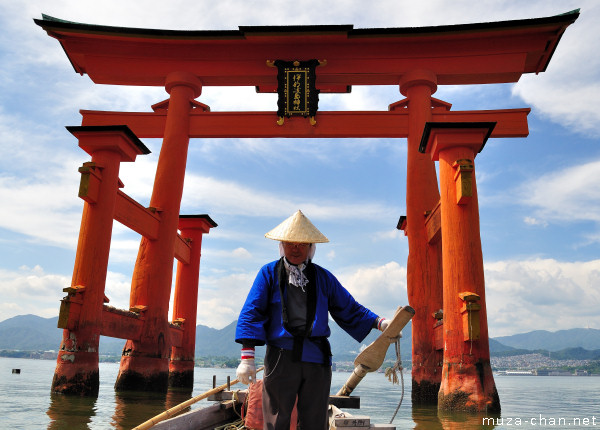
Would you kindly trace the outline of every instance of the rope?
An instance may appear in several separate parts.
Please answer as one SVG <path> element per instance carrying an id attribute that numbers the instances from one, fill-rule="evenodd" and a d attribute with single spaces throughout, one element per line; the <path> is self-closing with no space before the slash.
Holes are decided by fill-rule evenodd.
<path id="1" fill-rule="evenodd" d="M 213 428 L 216 430 L 242 430 L 246 428 L 242 419 L 226 424 L 222 426 L 217 427 Z"/>
<path id="2" fill-rule="evenodd" d="M 400 401 L 389 423 L 392 424 L 400 408 L 403 401 L 404 395 L 404 384 L 403 369 L 401 357 L 400 342 L 399 337 L 395 342 L 396 362 L 392 367 L 385 370 L 385 374 L 388 378 L 393 384 L 398 384 L 398 379 L 397 372 L 400 372 L 401 388 L 402 388 Z"/>

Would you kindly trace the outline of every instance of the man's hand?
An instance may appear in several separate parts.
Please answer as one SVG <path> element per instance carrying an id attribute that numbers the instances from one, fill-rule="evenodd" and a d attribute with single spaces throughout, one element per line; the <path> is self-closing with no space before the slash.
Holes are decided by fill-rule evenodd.
<path id="1" fill-rule="evenodd" d="M 252 359 L 242 359 L 236 371 L 236 375 L 240 382 L 246 385 L 256 382 L 256 372 L 255 361 L 252 357 Z"/>
<path id="2" fill-rule="evenodd" d="M 381 318 L 378 325 L 378 329 L 383 332 L 384 332 L 387 327 L 389 326 L 390 322 L 388 319 L 382 318 Z M 401 331 L 398 336 L 392 339 L 395 341 L 403 336 Z"/>

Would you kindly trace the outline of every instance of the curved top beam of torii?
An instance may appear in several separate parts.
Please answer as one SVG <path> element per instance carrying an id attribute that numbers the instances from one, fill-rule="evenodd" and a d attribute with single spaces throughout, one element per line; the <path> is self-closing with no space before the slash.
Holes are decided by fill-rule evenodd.
<path id="1" fill-rule="evenodd" d="M 575 10 L 564 14 L 541 18 L 482 23 L 413 28 L 382 28 L 356 29 L 351 25 L 283 26 L 240 26 L 238 30 L 211 30 L 189 31 L 128 28 L 85 24 L 66 21 L 47 16 L 33 21 L 60 42 L 76 72 L 88 75 L 95 83 L 127 85 L 163 86 L 167 75 L 173 71 L 186 71 L 198 76 L 204 86 L 256 86 L 260 92 L 276 91 L 276 69 L 267 67 L 266 60 L 286 59 L 291 60 L 326 59 L 327 65 L 317 69 L 317 88 L 324 92 L 345 92 L 353 85 L 398 85 L 403 74 L 415 69 L 428 70 L 436 74 L 438 85 L 454 85 L 517 82 L 523 73 L 538 73 L 544 71 L 565 29 L 579 17 L 579 11 Z"/>

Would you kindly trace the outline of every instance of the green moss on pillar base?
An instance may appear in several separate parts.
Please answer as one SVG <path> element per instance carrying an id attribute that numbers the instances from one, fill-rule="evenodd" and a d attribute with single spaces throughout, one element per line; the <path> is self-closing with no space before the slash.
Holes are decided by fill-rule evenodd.
<path id="1" fill-rule="evenodd" d="M 66 376 L 55 373 L 53 378 L 51 391 L 57 393 L 68 395 L 93 396 L 97 396 L 99 392 L 99 371 L 97 370 L 75 374 L 72 378 L 67 378 Z"/>
<path id="2" fill-rule="evenodd" d="M 189 371 L 173 372 L 173 371 L 169 373 L 168 384 L 169 388 L 193 388 L 194 380 L 194 370 L 187 370 Z"/>
<path id="3" fill-rule="evenodd" d="M 418 382 L 414 380 L 412 382 L 411 400 L 413 405 L 437 405 L 438 401 L 438 395 L 440 387 L 440 382 L 435 383 L 425 380 Z"/>
<path id="4" fill-rule="evenodd" d="M 478 412 L 495 413 L 499 413 L 501 410 L 500 402 L 498 393 L 495 387 L 484 403 L 481 399 L 473 400 L 473 394 L 471 394 L 458 390 L 448 394 L 444 394 L 440 391 L 438 398 L 438 409 L 448 411 L 465 412 L 469 412 L 473 413 Z"/>
<path id="5" fill-rule="evenodd" d="M 143 375 L 137 372 L 131 371 L 125 371 L 120 374 L 115 384 L 115 391 L 142 391 L 151 392 L 166 393 L 168 389 L 168 372 L 161 372 L 150 375 Z"/>

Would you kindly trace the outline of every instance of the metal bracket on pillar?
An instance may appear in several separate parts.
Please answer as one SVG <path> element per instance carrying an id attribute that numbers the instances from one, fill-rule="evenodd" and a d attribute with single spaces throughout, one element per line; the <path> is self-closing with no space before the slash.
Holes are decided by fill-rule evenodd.
<path id="1" fill-rule="evenodd" d="M 88 203 L 91 204 L 95 204 L 97 200 L 102 179 L 102 168 L 93 162 L 85 162 L 78 170 L 81 175 L 79 191 L 78 196 Z"/>
<path id="2" fill-rule="evenodd" d="M 456 188 L 457 204 L 462 205 L 468 204 L 473 195 L 472 178 L 474 167 L 473 160 L 467 159 L 461 159 L 454 162 L 452 166 L 456 169 L 454 177 Z"/>
<path id="3" fill-rule="evenodd" d="M 435 320 L 433 328 L 434 336 L 434 343 L 435 349 L 439 351 L 444 349 L 443 334 L 443 311 L 444 310 L 440 309 L 432 313 L 432 316 Z"/>
<path id="4" fill-rule="evenodd" d="M 407 236 L 407 217 L 404 215 L 401 215 L 397 224 L 397 229 L 403 231 L 405 236 Z"/>
<path id="5" fill-rule="evenodd" d="M 463 337 L 464 341 L 470 341 L 479 340 L 480 336 L 480 323 L 479 312 L 481 309 L 481 304 L 479 304 L 480 298 L 478 294 L 470 292 L 463 292 L 458 295 L 464 303 L 461 308 L 461 312 L 463 319 Z"/>

